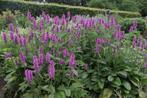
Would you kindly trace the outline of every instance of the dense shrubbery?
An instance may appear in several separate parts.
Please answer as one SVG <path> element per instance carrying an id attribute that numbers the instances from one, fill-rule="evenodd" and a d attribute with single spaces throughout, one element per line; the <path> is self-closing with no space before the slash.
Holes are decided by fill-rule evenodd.
<path id="1" fill-rule="evenodd" d="M 146 4 L 147 6 L 147 1 L 145 0 L 138 0 L 140 1 L 136 0 L 92 0 L 87 4 L 91 7 L 102 8 L 111 9 L 120 10 L 131 11 L 135 11 L 133 12 L 139 11 L 142 15 L 143 16 L 147 16 L 147 8 Z"/>
<path id="2" fill-rule="evenodd" d="M 49 4 L 45 3 L 46 4 L 40 3 L 31 2 L 19 1 L 13 1 L 1 0 L 0 3 L 0 12 L 4 10 L 9 9 L 13 11 L 15 10 L 19 10 L 24 13 L 27 13 L 28 10 L 32 12 L 33 15 L 40 15 L 42 12 L 43 11 L 50 13 L 53 15 L 56 15 L 61 16 L 65 13 L 69 11 L 73 14 L 71 15 L 76 15 L 78 14 L 83 15 L 87 15 L 94 16 L 98 14 L 109 14 L 107 13 L 112 14 L 119 15 L 123 17 L 139 17 L 140 15 L 139 13 L 135 12 L 118 11 L 109 10 L 101 9 L 97 9 L 84 7 L 70 6 L 66 5 L 62 5 L 50 3 Z"/>
<path id="3" fill-rule="evenodd" d="M 135 21 L 137 26 L 137 31 L 140 31 L 142 34 L 146 32 L 145 31 L 147 28 L 147 23 L 145 19 L 139 18 L 127 18 L 125 19 L 121 22 L 122 26 L 122 30 L 124 30 L 127 34 L 129 31 L 131 26 Z"/>
<path id="4" fill-rule="evenodd" d="M 136 25 L 134 23 L 132 26 L 129 34 L 133 34 L 133 36 L 125 35 L 124 31 L 121 31 L 121 26 L 117 22 L 113 16 L 105 19 L 100 17 L 91 17 L 76 15 L 78 16 L 72 16 L 69 12 L 67 16 L 64 15 L 60 18 L 56 16 L 52 18 L 47 14 L 43 13 L 40 17 L 33 17 L 29 11 L 26 18 L 22 18 L 27 26 L 21 26 L 21 21 L 16 25 L 10 23 L 8 27 L 1 31 L 0 48 L 1 46 L 0 52 L 3 63 L 4 66 L 0 69 L 1 75 L 5 76 L 6 85 L 5 86 L 6 94 L 6 98 L 9 98 L 9 96 L 14 96 L 20 98 L 88 98 L 120 98 L 124 97 L 131 98 L 145 98 L 144 88 L 147 84 L 147 77 L 146 73 L 147 61 L 147 57 L 145 53 L 147 46 L 147 41 L 144 39 L 142 37 L 136 29 Z"/>
<path id="5" fill-rule="evenodd" d="M 89 4 L 90 7 L 104 8 L 111 9 L 121 10 L 132 11 L 136 11 L 134 12 L 139 11 L 139 7 L 138 9 L 139 4 L 137 3 L 140 3 L 135 0 L 91 0 Z"/>

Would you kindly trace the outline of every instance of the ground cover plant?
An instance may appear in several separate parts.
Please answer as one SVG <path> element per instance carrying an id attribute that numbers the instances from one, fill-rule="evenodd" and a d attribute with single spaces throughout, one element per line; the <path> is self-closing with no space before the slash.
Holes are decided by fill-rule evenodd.
<path id="1" fill-rule="evenodd" d="M 5 78 L 6 84 L 4 88 L 6 92 L 5 94 L 6 98 L 146 98 L 145 94 L 147 81 L 146 69 L 147 65 L 147 54 L 146 56 L 147 41 L 141 36 L 139 31 L 137 31 L 137 25 L 135 21 L 133 23 L 130 27 L 129 31 L 126 35 L 121 29 L 121 26 L 116 20 L 114 16 L 104 17 L 91 17 L 78 15 L 74 16 L 71 15 L 69 11 L 67 15 L 65 15 L 52 17 L 44 12 L 42 14 L 40 17 L 35 17 L 29 12 L 28 12 L 24 22 L 25 26 L 22 26 L 18 23 L 14 24 L 10 22 L 9 26 L 2 30 L 1 33 L 0 46 L 1 68 L 0 72 Z"/>

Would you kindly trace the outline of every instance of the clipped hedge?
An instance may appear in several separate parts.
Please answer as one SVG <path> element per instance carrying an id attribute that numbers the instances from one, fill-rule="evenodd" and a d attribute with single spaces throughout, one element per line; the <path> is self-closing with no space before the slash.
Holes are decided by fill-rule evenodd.
<path id="1" fill-rule="evenodd" d="M 48 13 L 51 13 L 53 15 L 61 15 L 69 11 L 73 14 L 71 15 L 79 14 L 83 15 L 87 15 L 94 16 L 98 14 L 104 14 L 108 13 L 113 14 L 117 14 L 123 17 L 138 17 L 141 15 L 137 12 L 133 12 L 121 11 L 116 11 L 104 9 L 99 9 L 86 7 L 76 6 L 63 5 L 52 3 L 40 3 L 28 1 L 13 1 L 5 0 L 1 0 L 0 3 L 0 12 L 4 10 L 9 9 L 13 11 L 15 10 L 19 10 L 24 13 L 26 13 L 28 10 L 32 12 L 32 14 L 37 15 L 41 15 L 39 14 L 43 12 L 41 11 L 44 11 Z"/>

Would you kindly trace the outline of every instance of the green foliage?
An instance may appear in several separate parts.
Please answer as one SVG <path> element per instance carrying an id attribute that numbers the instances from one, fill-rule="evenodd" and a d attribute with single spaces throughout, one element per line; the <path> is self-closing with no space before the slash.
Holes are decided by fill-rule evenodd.
<path id="1" fill-rule="evenodd" d="M 15 11 L 13 12 L 9 10 L 5 10 L 7 11 L 2 11 L 2 14 L 0 14 L 0 30 L 6 29 L 5 28 L 9 25 L 7 24 L 13 23 L 18 25 L 22 27 L 26 27 L 27 26 L 27 22 L 25 22 L 27 18 L 25 17 L 27 16 L 25 16 L 18 11 Z"/>
<path id="2" fill-rule="evenodd" d="M 129 33 L 129 30 L 131 26 L 133 23 L 133 22 L 137 22 L 137 31 L 141 31 L 139 32 L 142 33 L 144 35 L 146 34 L 144 34 L 146 29 L 147 29 L 146 27 L 147 23 L 145 19 L 141 18 L 127 18 L 125 19 L 121 22 L 122 27 L 122 31 L 123 30 L 127 33 Z"/>
<path id="3" fill-rule="evenodd" d="M 141 15 L 145 17 L 146 15 L 147 17 L 147 1 L 146 0 L 142 0 L 141 3 L 140 7 L 140 11 Z"/>
<path id="4" fill-rule="evenodd" d="M 118 10 L 132 11 L 137 12 L 135 11 L 139 11 L 138 5 L 138 1 L 134 0 L 91 0 L 88 5 L 91 7 L 104 8 Z"/>
<path id="5" fill-rule="evenodd" d="M 109 10 L 101 9 L 97 9 L 84 7 L 70 6 L 66 5 L 62 5 L 50 3 L 46 4 L 48 3 L 42 4 L 44 3 L 39 3 L 39 4 L 35 2 L 31 2 L 19 1 L 13 1 L 1 0 L 0 3 L 0 12 L 4 10 L 9 9 L 13 11 L 15 10 L 19 10 L 24 13 L 26 13 L 28 10 L 32 12 L 34 16 L 35 15 L 40 15 L 42 12 L 43 11 L 47 12 L 53 15 L 61 15 L 69 11 L 73 14 L 72 15 L 78 14 L 85 15 L 95 16 L 97 14 L 107 14 L 107 12 L 111 13 L 112 14 L 117 14 L 124 17 L 136 17 L 140 16 L 140 14 L 135 12 L 118 11 Z"/>

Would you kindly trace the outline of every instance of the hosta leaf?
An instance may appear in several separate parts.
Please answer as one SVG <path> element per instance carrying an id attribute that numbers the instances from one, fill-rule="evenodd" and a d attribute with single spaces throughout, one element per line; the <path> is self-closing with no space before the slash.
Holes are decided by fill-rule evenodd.
<path id="1" fill-rule="evenodd" d="M 113 83 L 118 86 L 122 85 L 121 84 L 121 82 L 120 78 L 116 78 Z"/>
<path id="2" fill-rule="evenodd" d="M 113 81 L 115 79 L 111 76 L 108 76 L 108 81 Z"/>
<path id="3" fill-rule="evenodd" d="M 131 90 L 131 86 L 129 82 L 125 81 L 123 83 L 124 87 L 128 90 Z"/>
<path id="4" fill-rule="evenodd" d="M 118 73 L 119 75 L 125 78 L 127 77 L 127 72 L 123 71 L 122 71 Z"/>
<path id="5" fill-rule="evenodd" d="M 66 95 L 66 96 L 70 97 L 71 95 L 71 93 L 70 89 L 66 89 L 64 90 Z"/>
<path id="6" fill-rule="evenodd" d="M 61 98 L 66 98 L 65 93 L 62 91 L 59 92 Z"/>
<path id="7" fill-rule="evenodd" d="M 104 87 L 104 81 L 98 81 L 98 87 L 101 89 L 105 88 Z"/>
<path id="8" fill-rule="evenodd" d="M 72 88 L 76 88 L 83 87 L 83 85 L 81 83 L 77 82 L 72 84 Z"/>

